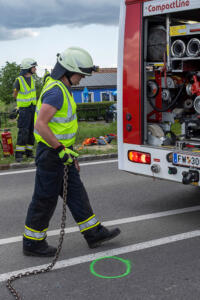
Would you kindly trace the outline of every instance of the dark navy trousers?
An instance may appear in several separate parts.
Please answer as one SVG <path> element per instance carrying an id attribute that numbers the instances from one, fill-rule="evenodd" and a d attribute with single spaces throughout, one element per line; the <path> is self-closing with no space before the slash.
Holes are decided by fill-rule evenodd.
<path id="1" fill-rule="evenodd" d="M 34 120 L 35 106 L 33 105 L 28 106 L 30 107 L 20 107 L 19 110 L 19 115 L 17 124 L 18 128 L 18 133 L 16 145 L 23 146 L 29 145 L 33 146 L 34 144 L 34 133 L 33 135 L 34 127 Z"/>
<path id="2" fill-rule="evenodd" d="M 31 202 L 28 209 L 26 220 L 26 226 L 37 231 L 42 231 L 49 227 L 49 222 L 55 210 L 59 194 L 62 198 L 63 190 L 63 183 L 64 165 L 60 160 L 54 149 L 50 148 L 43 143 L 40 142 L 37 147 L 36 160 L 36 165 L 37 167 L 35 179 L 35 187 Z M 86 220 L 93 215 L 93 213 L 86 190 L 82 182 L 78 171 L 74 164 L 68 167 L 68 175 L 67 198 L 67 204 L 74 218 L 77 223 L 82 222 Z"/>

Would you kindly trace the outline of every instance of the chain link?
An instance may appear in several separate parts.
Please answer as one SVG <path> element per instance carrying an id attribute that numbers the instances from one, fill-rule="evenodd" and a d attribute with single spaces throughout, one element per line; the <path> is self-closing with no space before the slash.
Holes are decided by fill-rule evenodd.
<path id="1" fill-rule="evenodd" d="M 67 193 L 67 189 L 68 171 L 68 167 L 64 165 L 63 189 L 63 210 L 61 222 L 61 227 L 59 241 L 56 253 L 52 261 L 46 268 L 38 269 L 32 270 L 34 271 L 29 271 L 24 273 L 20 273 L 11 277 L 7 280 L 7 282 L 6 286 L 10 292 L 16 300 L 22 300 L 21 296 L 19 294 L 16 290 L 12 285 L 12 282 L 18 279 L 19 279 L 33 275 L 37 275 L 42 273 L 46 273 L 52 270 L 52 269 L 56 263 L 59 257 L 60 252 L 62 248 L 62 244 L 64 239 L 65 232 L 66 216 L 66 211 Z"/>

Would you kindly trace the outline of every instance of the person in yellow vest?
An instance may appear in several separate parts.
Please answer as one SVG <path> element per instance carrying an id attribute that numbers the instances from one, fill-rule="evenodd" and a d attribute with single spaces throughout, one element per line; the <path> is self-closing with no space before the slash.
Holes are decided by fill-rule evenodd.
<path id="1" fill-rule="evenodd" d="M 16 145 L 15 158 L 17 162 L 21 162 L 23 159 L 23 154 L 30 158 L 34 158 L 33 154 L 34 136 L 33 132 L 34 128 L 34 117 L 36 102 L 36 94 L 35 81 L 32 75 L 36 73 L 36 68 L 37 64 L 35 60 L 31 58 L 26 58 L 22 60 L 20 67 L 21 71 L 19 76 L 16 79 L 14 85 L 13 97 L 17 100 L 17 107 L 19 112 L 18 123 L 17 122 L 18 129 L 18 133 Z"/>
<path id="2" fill-rule="evenodd" d="M 94 248 L 100 246 L 102 242 L 112 239 L 117 236 L 121 231 L 117 228 L 109 230 L 102 225 L 93 211 L 85 188 L 80 178 L 79 171 L 80 170 L 77 158 L 78 154 L 74 151 L 73 146 L 75 142 L 78 126 L 76 111 L 76 105 L 71 91 L 71 87 L 79 84 L 80 80 L 86 76 L 90 76 L 95 69 L 92 59 L 89 53 L 82 48 L 72 47 L 66 50 L 57 56 L 57 62 L 48 80 L 43 87 L 41 94 L 36 106 L 34 134 L 37 141 L 36 164 L 37 166 L 34 191 L 28 210 L 25 223 L 25 230 L 23 238 L 23 252 L 25 255 L 42 256 L 46 257 L 55 255 L 56 251 L 55 247 L 48 245 L 46 238 L 48 226 L 57 204 L 58 196 L 63 196 L 63 182 L 64 166 L 68 164 L 68 171 L 67 204 L 71 212 L 73 217 L 90 248 Z"/>
<path id="3" fill-rule="evenodd" d="M 50 77 L 50 72 L 46 69 L 45 68 L 45 72 L 42 79 L 43 85 L 47 82 Z"/>

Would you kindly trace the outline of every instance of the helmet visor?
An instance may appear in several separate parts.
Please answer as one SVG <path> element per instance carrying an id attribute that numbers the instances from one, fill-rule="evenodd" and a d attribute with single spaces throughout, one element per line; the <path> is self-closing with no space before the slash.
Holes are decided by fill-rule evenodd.
<path id="1" fill-rule="evenodd" d="M 37 66 L 37 62 L 33 62 L 32 64 L 31 62 L 31 67 L 36 67 Z"/>
<path id="2" fill-rule="evenodd" d="M 97 66 L 93 66 L 89 68 L 85 68 L 79 67 L 79 68 L 83 73 L 90 74 L 94 71 L 94 72 L 98 72 L 99 68 Z"/>

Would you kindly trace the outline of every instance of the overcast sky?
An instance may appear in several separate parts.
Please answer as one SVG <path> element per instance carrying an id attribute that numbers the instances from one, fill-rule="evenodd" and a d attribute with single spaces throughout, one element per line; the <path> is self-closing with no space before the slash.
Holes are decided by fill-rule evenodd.
<path id="1" fill-rule="evenodd" d="M 38 75 L 42 75 L 44 68 L 50 68 L 56 63 L 56 54 L 71 46 L 78 46 L 87 49 L 91 54 L 95 64 L 101 67 L 116 67 L 117 63 L 118 24 L 119 20 L 119 12 L 120 0 L 25 0 L 0 0 L 0 67 L 4 66 L 6 61 L 20 63 L 23 58 L 28 57 L 34 58 L 38 63 Z"/>

